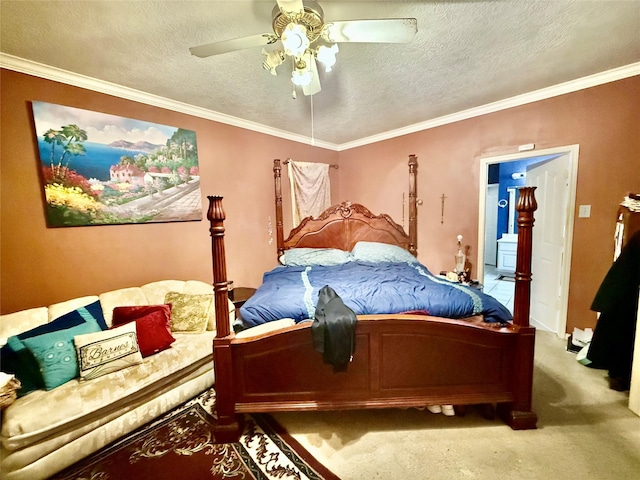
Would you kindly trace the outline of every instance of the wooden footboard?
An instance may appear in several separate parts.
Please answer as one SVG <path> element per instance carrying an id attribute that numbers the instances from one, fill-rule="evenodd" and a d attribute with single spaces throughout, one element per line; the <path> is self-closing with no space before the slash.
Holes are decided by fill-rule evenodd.
<path id="1" fill-rule="evenodd" d="M 231 344 L 232 374 L 234 381 L 235 412 L 295 410 L 336 410 L 360 408 L 410 407 L 442 404 L 515 403 L 520 402 L 518 358 L 521 333 L 518 327 L 495 328 L 489 325 L 470 324 L 466 322 L 414 315 L 358 316 L 356 332 L 356 353 L 346 372 L 334 373 L 332 366 L 323 363 L 322 354 L 313 350 L 309 322 L 261 336 L 236 339 Z"/>

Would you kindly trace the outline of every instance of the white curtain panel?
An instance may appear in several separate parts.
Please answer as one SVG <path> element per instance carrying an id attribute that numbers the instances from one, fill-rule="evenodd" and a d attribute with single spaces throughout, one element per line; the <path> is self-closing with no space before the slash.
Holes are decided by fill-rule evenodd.
<path id="1" fill-rule="evenodd" d="M 292 208 L 292 215 L 293 227 L 297 226 L 301 220 L 308 216 L 318 217 L 325 209 L 331 206 L 330 183 L 329 172 L 330 165 L 322 163 L 296 162 L 289 160 L 288 165 L 288 174 L 291 188 Z"/>

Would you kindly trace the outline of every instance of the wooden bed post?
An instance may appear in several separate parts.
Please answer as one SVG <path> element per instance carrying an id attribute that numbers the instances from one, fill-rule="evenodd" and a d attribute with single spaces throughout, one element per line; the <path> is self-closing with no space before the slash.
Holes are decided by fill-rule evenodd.
<path id="1" fill-rule="evenodd" d="M 517 224 L 518 226 L 518 251 L 516 261 L 514 311 L 514 324 L 523 327 L 529 326 L 530 302 L 531 264 L 532 242 L 532 229 L 534 221 L 533 213 L 537 208 L 537 203 L 534 194 L 536 187 L 521 187 L 519 190 L 519 196 L 516 208 L 518 212 Z"/>
<path id="2" fill-rule="evenodd" d="M 417 172 L 418 164 L 416 155 L 410 155 L 408 164 L 409 166 L 409 238 L 410 242 L 409 247 L 409 252 L 416 256 L 417 256 Z"/>
<path id="3" fill-rule="evenodd" d="M 214 291 L 215 295 L 216 323 L 216 337 L 227 337 L 230 333 L 230 325 L 228 311 L 228 287 L 226 269 L 226 256 L 224 242 L 225 229 L 223 223 L 225 219 L 225 214 L 222 205 L 222 196 L 208 196 L 209 204 L 209 208 L 207 214 L 207 218 L 210 222 L 210 234 L 212 238 L 212 248 Z"/>
<path id="4" fill-rule="evenodd" d="M 284 244 L 283 221 L 282 196 L 281 177 L 281 163 L 280 159 L 274 159 L 274 165 L 273 170 L 274 174 L 275 192 L 276 220 L 277 253 L 279 259 L 284 252 Z"/>
<path id="5" fill-rule="evenodd" d="M 530 429 L 536 428 L 537 416 L 532 410 L 532 390 L 534 363 L 535 335 L 535 329 L 529 325 L 530 305 L 531 263 L 532 245 L 532 229 L 534 221 L 533 213 L 537 208 L 537 204 L 534 194 L 536 187 L 520 187 L 519 192 L 519 197 L 516 208 L 518 212 L 518 248 L 516 262 L 514 311 L 513 322 L 519 329 L 514 366 L 516 373 L 513 387 L 515 400 L 511 403 L 499 405 L 498 410 L 501 417 L 515 430 Z"/>
<path id="6" fill-rule="evenodd" d="M 225 230 L 224 226 L 225 214 L 223 209 L 221 196 L 208 196 L 209 206 L 207 217 L 210 223 L 210 232 L 212 239 L 212 247 L 213 271 L 216 318 L 216 334 L 213 344 L 213 352 L 215 379 L 217 423 L 213 428 L 217 443 L 228 443 L 237 441 L 241 432 L 241 426 L 235 413 L 235 404 L 233 400 L 233 376 L 222 372 L 230 372 L 232 365 L 230 343 L 234 335 L 230 328 L 228 296 L 228 288 L 226 268 L 226 256 L 224 242 Z"/>

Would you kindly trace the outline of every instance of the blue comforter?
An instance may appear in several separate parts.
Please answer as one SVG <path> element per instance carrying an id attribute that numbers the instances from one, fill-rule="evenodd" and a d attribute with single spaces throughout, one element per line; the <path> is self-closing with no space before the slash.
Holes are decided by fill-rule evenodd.
<path id="1" fill-rule="evenodd" d="M 331 286 L 347 305 L 357 314 L 372 314 L 401 313 L 411 311 L 426 311 L 429 315 L 451 318 L 462 318 L 480 314 L 489 322 L 506 322 L 512 319 L 510 312 L 495 299 L 471 287 L 452 282 L 433 275 L 421 263 L 374 263 L 354 261 L 334 266 L 280 266 L 264 274 L 263 283 L 253 296 L 240 308 L 240 316 L 249 327 L 284 318 L 293 318 L 297 323 L 306 319 L 313 319 L 319 291 L 325 285 Z"/>

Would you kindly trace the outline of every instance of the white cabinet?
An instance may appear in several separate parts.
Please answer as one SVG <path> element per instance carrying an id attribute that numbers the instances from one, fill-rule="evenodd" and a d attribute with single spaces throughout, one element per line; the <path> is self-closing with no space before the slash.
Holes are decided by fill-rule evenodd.
<path id="1" fill-rule="evenodd" d="M 517 239 L 517 234 L 504 234 L 501 239 L 498 240 L 498 248 L 497 269 L 501 274 L 510 275 L 514 275 L 516 267 Z"/>

